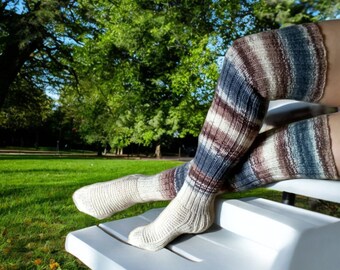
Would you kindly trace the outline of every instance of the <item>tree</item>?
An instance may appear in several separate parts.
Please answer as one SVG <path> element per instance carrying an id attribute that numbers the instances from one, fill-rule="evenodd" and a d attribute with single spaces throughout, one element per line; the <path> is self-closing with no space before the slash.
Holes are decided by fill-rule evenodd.
<path id="1" fill-rule="evenodd" d="M 152 142 L 161 142 L 168 138 L 176 136 L 184 136 L 189 133 L 196 135 L 199 131 L 198 124 L 202 122 L 213 91 L 212 82 L 216 80 L 217 74 L 216 54 L 209 46 L 214 43 L 215 35 L 210 35 L 214 30 L 210 20 L 212 16 L 209 2 L 194 1 L 189 4 L 185 2 L 157 1 L 118 1 L 112 4 L 108 3 L 100 10 L 105 28 L 99 39 L 95 41 L 91 39 L 84 40 L 84 46 L 77 51 L 79 81 L 81 87 L 73 90 L 80 95 L 79 100 L 83 101 L 85 96 L 90 92 L 95 92 L 103 98 L 103 115 L 106 109 L 111 112 L 111 119 L 116 119 L 109 124 L 104 120 L 102 131 L 110 125 L 110 143 L 127 145 L 132 142 L 148 145 Z M 196 113 L 196 116 L 187 113 L 190 111 Z M 82 86 L 88 87 L 92 90 L 81 88 Z"/>
<path id="2" fill-rule="evenodd" d="M 9 129 L 14 130 L 23 129 L 31 127 L 38 127 L 42 126 L 44 122 L 49 116 L 52 112 L 53 103 L 52 99 L 46 96 L 46 94 L 39 89 L 31 88 L 27 92 L 27 88 L 30 86 L 25 85 L 25 81 L 18 81 L 13 86 L 13 90 L 7 98 L 3 109 L 0 113 L 0 126 Z"/>
<path id="3" fill-rule="evenodd" d="M 274 28 L 282 27 L 293 24 L 298 24 L 318 21 L 328 19 L 334 19 L 340 16 L 340 2 L 337 0 L 304 0 L 300 1 L 284 0 L 280 1 L 274 0 L 266 1 L 268 0 L 259 0 L 254 7 L 254 13 L 257 18 L 257 22 L 256 27 L 269 28 L 276 27 Z"/>
<path id="4" fill-rule="evenodd" d="M 37 147 L 39 144 L 39 130 L 45 125 L 47 120 L 53 111 L 53 100 L 47 96 L 44 92 L 39 89 L 33 87 L 24 80 L 16 80 L 12 85 L 12 89 L 7 98 L 0 113 L 0 126 L 2 131 L 7 131 L 7 133 L 20 135 L 21 146 L 23 145 L 25 136 L 28 130 L 34 130 L 35 138 L 34 143 Z"/>
<path id="5" fill-rule="evenodd" d="M 97 38 L 87 37 L 82 38 L 83 46 L 77 47 L 74 57 L 75 61 L 73 66 L 78 75 L 79 86 L 65 88 L 63 105 L 77 121 L 80 131 L 89 142 L 109 143 L 114 147 L 122 147 L 132 143 L 148 145 L 153 144 L 158 145 L 175 137 L 183 137 L 189 134 L 197 136 L 203 123 L 206 112 L 210 104 L 218 74 L 218 61 L 233 40 L 241 36 L 294 23 L 305 22 L 336 15 L 337 10 L 333 10 L 336 0 L 328 1 L 323 0 L 317 1 L 269 1 L 265 0 L 253 1 L 248 0 L 194 1 L 140 0 L 108 1 L 100 1 L 94 12 L 102 28 Z"/>
<path id="6" fill-rule="evenodd" d="M 30 85 L 30 90 L 32 87 L 44 90 L 48 87 L 56 87 L 74 80 L 75 74 L 70 64 L 72 61 L 72 49 L 82 35 L 86 33 L 90 35 L 94 31 L 91 22 L 91 16 L 88 14 L 80 1 L 72 0 L 67 1 L 57 0 L 2 0 L 0 10 L 0 109 L 3 105 L 6 98 L 11 90 L 12 85 L 16 79 L 26 80 Z"/>

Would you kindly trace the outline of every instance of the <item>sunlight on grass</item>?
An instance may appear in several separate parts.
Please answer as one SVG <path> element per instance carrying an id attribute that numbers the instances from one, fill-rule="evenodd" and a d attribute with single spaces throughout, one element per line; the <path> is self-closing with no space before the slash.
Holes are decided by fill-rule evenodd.
<path id="1" fill-rule="evenodd" d="M 72 193 L 79 187 L 96 182 L 114 179 L 130 174 L 153 174 L 181 164 L 181 162 L 160 160 L 123 160 L 99 158 L 70 158 L 30 156 L 0 156 L 0 214 L 1 218 L 0 225 L 0 270 L 17 269 L 87 269 L 84 265 L 64 250 L 65 236 L 71 231 L 94 225 L 103 222 L 78 212 L 72 201 Z M 124 218 L 140 214 L 150 208 L 166 206 L 166 202 L 139 204 L 113 216 L 104 221 Z M 273 198 L 279 200 L 279 194 L 265 189 L 258 189 L 250 192 L 227 194 L 224 198 L 236 198 L 248 196 L 256 196 Z"/>
<path id="2" fill-rule="evenodd" d="M 0 225 L 0 269 L 87 269 L 80 262 L 64 251 L 64 241 L 68 232 L 100 223 L 95 219 L 78 212 L 71 199 L 72 193 L 81 186 L 96 182 L 118 178 L 132 173 L 151 174 L 173 167 L 182 163 L 174 161 L 147 161 L 96 159 L 86 159 L 50 157 L 14 156 L 0 156 L 0 214 L 1 218 Z M 118 219 L 139 214 L 153 207 L 165 206 L 165 203 L 154 203 L 135 206 L 106 220 Z"/>

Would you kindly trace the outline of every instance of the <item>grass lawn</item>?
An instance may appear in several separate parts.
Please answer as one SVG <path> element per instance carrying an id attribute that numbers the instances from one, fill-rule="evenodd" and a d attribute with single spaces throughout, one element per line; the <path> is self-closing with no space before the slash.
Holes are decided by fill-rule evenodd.
<path id="1" fill-rule="evenodd" d="M 58 269 L 58 265 L 63 269 L 87 269 L 82 264 L 64 251 L 64 241 L 68 232 L 99 223 L 97 220 L 77 211 L 71 199 L 72 193 L 79 187 L 95 182 L 113 179 L 133 173 L 152 174 L 180 164 L 180 162 L 170 161 L 137 161 L 131 160 L 68 158 L 29 156 L 16 156 L 2 155 L 0 159 L 0 269 Z M 119 219 L 140 213 L 148 208 L 164 206 L 164 202 L 159 204 L 140 205 L 118 214 L 110 219 Z"/>
<path id="2" fill-rule="evenodd" d="M 0 155 L 0 270 L 9 269 L 87 269 L 84 265 L 64 250 L 64 241 L 68 232 L 100 223 L 99 221 L 77 211 L 71 199 L 72 193 L 79 187 L 96 182 L 118 178 L 125 175 L 137 173 L 146 174 L 153 174 L 180 164 L 182 163 L 176 161 L 142 160 L 124 160 L 97 158 L 83 158 L 48 156 Z M 139 214 L 153 207 L 160 207 L 165 206 L 166 202 L 154 203 L 137 205 L 104 221 L 123 218 Z M 233 193 L 225 197 L 260 196 L 279 200 L 280 196 L 275 192 L 263 189 L 259 189 L 244 193 Z"/>

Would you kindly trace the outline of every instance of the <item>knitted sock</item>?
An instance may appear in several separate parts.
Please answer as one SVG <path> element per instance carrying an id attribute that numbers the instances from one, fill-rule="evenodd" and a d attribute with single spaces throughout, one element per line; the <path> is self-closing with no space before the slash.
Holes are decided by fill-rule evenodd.
<path id="1" fill-rule="evenodd" d="M 258 133 L 268 105 L 269 100 L 286 98 L 313 102 L 317 102 L 322 97 L 325 84 L 327 65 L 322 35 L 315 23 L 306 25 L 294 26 L 249 36 L 235 41 L 232 47 L 228 50 L 217 86 L 215 96 L 201 132 L 197 151 L 182 188 L 175 198 L 159 217 L 152 223 L 144 227 L 138 228 L 130 233 L 129 242 L 133 245 L 151 250 L 157 250 L 164 246 L 180 234 L 201 232 L 208 228 L 213 222 L 213 210 L 214 199 L 218 190 L 222 187 L 225 176 L 237 163 L 243 156 L 252 144 Z"/>
<path id="2" fill-rule="evenodd" d="M 121 211 L 137 203 L 166 200 L 170 200 L 174 198 L 182 183 L 179 179 L 184 179 L 189 167 L 189 162 L 180 166 L 163 172 L 154 176 L 136 175 L 131 175 L 115 180 L 93 184 L 79 189 L 73 194 L 73 199 L 75 204 L 80 211 L 99 219 L 106 218 L 117 212 Z"/>
<path id="3" fill-rule="evenodd" d="M 272 182 L 290 179 L 308 178 L 309 179 L 339 179 L 339 177 L 333 155 L 328 120 L 328 116 L 325 115 L 293 123 L 288 125 L 265 133 L 258 137 L 245 157 L 245 162 L 241 161 L 233 171 L 233 176 L 229 180 L 229 185 L 228 190 L 241 191 L 265 185 Z"/>
<path id="4" fill-rule="evenodd" d="M 272 182 L 290 179 L 306 178 L 313 179 L 339 179 L 332 153 L 327 117 L 321 116 L 307 120 L 298 122 L 264 133 L 257 137 L 248 153 L 231 172 L 222 190 L 233 191 L 241 191 L 265 185 Z M 76 191 L 73 197 L 79 210 L 97 218 L 106 218 L 137 203 L 161 200 L 172 200 L 181 188 L 191 163 L 186 163 L 182 165 L 154 176 L 132 175 L 116 180 L 91 185 Z"/>

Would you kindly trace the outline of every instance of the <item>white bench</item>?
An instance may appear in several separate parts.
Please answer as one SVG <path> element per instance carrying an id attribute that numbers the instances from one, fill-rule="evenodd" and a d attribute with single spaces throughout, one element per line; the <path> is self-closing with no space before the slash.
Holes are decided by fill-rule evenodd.
<path id="1" fill-rule="evenodd" d="M 340 219 L 289 205 L 275 202 L 260 198 L 247 198 L 238 200 L 226 200 L 217 202 L 215 223 L 207 232 L 196 235 L 188 235 L 182 236 L 161 250 L 156 252 L 145 251 L 134 247 L 126 243 L 130 231 L 139 226 L 147 224 L 157 217 L 162 209 L 153 209 L 139 216 L 105 223 L 72 232 L 67 235 L 65 246 L 67 251 L 74 255 L 92 269 L 149 269 L 212 269 L 245 270 L 318 270 L 322 269 L 333 270 L 340 270 Z M 286 192 L 290 194 L 298 194 L 329 201 L 340 203 L 340 182 L 321 180 L 300 179 L 283 181 L 269 185 L 268 188 Z M 270 111 L 279 115 L 283 110 L 282 103 L 271 103 Z M 285 107 L 300 110 L 302 105 L 293 103 Z"/>

